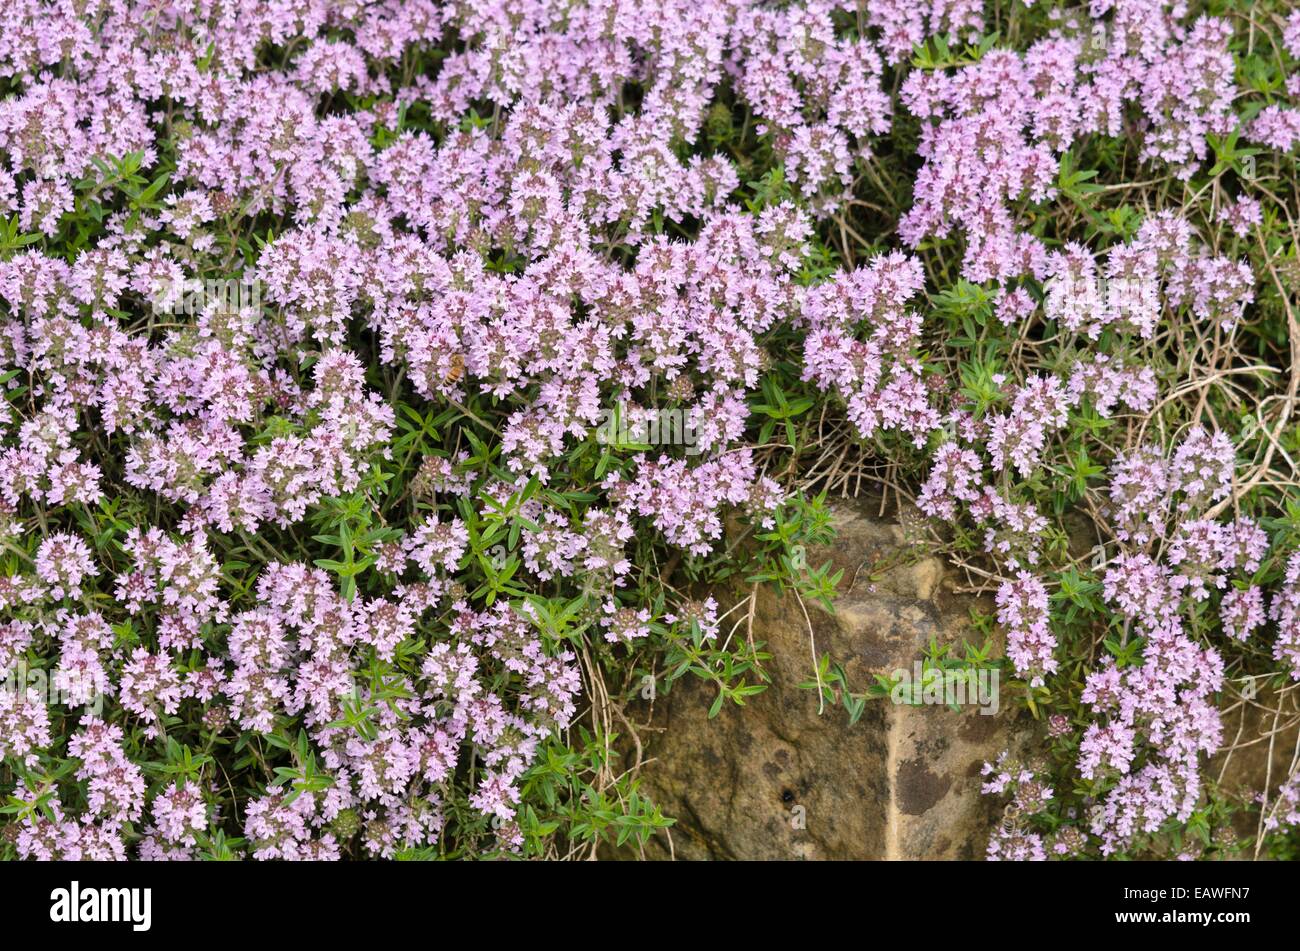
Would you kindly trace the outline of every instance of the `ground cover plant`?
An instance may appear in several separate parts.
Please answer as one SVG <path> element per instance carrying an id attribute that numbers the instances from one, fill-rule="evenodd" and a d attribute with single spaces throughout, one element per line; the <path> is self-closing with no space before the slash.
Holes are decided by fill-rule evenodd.
<path id="1" fill-rule="evenodd" d="M 765 689 L 764 646 L 746 629 L 754 585 L 775 585 L 812 609 L 832 609 L 837 578 L 805 554 L 830 536 L 829 496 L 872 490 L 925 517 L 929 548 L 953 560 L 997 608 L 979 622 L 1005 639 L 1008 694 L 1041 721 L 1039 756 L 988 763 L 986 791 L 1009 804 L 987 847 L 991 858 L 1295 856 L 1300 842 L 1300 753 L 1252 799 L 1222 793 L 1206 758 L 1233 744 L 1274 744 L 1300 717 L 1300 499 L 1297 495 L 1299 12 L 1283 1 L 1032 3 L 997 0 L 517 0 L 185 0 L 8 0 L 0 10 L 0 789 L 0 853 L 7 858 L 255 859 L 581 857 L 639 844 L 672 822 L 642 792 L 633 698 L 691 676 L 712 685 L 715 712 Z M 832 658 L 809 659 L 814 693 L 851 710 L 883 687 L 842 683 Z M 1224 715 L 1244 707 L 1267 713 L 1267 734 L 1225 736 Z"/>

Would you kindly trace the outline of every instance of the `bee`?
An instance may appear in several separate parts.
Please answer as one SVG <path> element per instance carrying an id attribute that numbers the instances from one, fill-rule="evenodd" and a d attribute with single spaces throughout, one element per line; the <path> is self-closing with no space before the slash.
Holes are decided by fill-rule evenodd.
<path id="1" fill-rule="evenodd" d="M 465 364 L 463 355 L 459 353 L 453 353 L 451 359 L 451 366 L 443 381 L 445 385 L 453 385 L 459 382 L 463 377 L 465 373 Z"/>

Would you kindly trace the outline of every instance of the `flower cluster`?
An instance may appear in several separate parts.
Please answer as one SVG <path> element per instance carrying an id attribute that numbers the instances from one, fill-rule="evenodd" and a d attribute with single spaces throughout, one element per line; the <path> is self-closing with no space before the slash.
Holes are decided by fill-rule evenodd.
<path id="1" fill-rule="evenodd" d="M 994 49 L 972 64 L 913 72 L 902 89 L 902 102 L 923 124 L 919 154 L 925 160 L 915 183 L 916 202 L 900 224 L 900 234 L 914 246 L 928 236 L 962 235 L 966 243 L 962 273 L 973 282 L 1045 275 L 1049 249 L 1028 228 L 1020 208 L 1055 196 L 1062 156 L 1080 136 L 1092 133 L 1119 135 L 1130 103 L 1143 115 L 1139 157 L 1145 162 L 1169 164 L 1183 179 L 1191 176 L 1208 154 L 1207 134 L 1225 135 L 1233 130 L 1234 64 L 1227 47 L 1232 27 L 1224 20 L 1204 18 L 1185 24 L 1186 6 L 1163 0 L 1120 0 L 1092 6 L 1094 13 L 1110 9 L 1110 20 L 1092 19 L 1078 11 L 1055 12 L 1056 27 L 1022 53 Z"/>
<path id="2" fill-rule="evenodd" d="M 921 316 L 906 305 L 922 288 L 925 279 L 919 262 L 899 252 L 874 259 L 868 266 L 844 273 L 810 291 L 803 301 L 802 316 L 808 327 L 804 348 L 804 376 L 820 389 L 835 392 L 845 403 L 848 417 L 865 439 L 882 430 L 900 430 L 921 447 L 931 431 L 939 425 L 939 415 L 931 405 L 919 355 Z M 865 339 L 857 339 L 856 328 L 866 326 Z"/>
<path id="3" fill-rule="evenodd" d="M 1027 572 L 1020 572 L 1017 580 L 1002 583 L 996 595 L 998 621 L 1007 631 L 1007 654 L 1019 675 L 1029 677 L 1032 686 L 1042 685 L 1045 675 L 1055 671 L 1059 665 L 1053 656 L 1056 641 L 1050 630 L 1047 592 L 1041 581 Z"/>
<path id="4" fill-rule="evenodd" d="M 242 823 L 250 854 L 265 858 L 338 857 L 357 841 L 376 856 L 437 845 L 447 798 L 468 783 L 455 807 L 491 820 L 498 845 L 520 847 L 521 778 L 577 712 L 579 666 L 547 613 L 522 596 L 580 591 L 595 601 L 587 621 L 620 645 L 677 624 L 716 636 L 716 607 L 652 608 L 627 580 L 638 525 L 692 557 L 711 552 L 732 509 L 769 527 L 784 494 L 741 442 L 765 355 L 759 335 L 803 313 L 799 274 L 817 213 L 785 200 L 748 215 L 730 200 L 740 178 L 730 158 L 698 152 L 715 90 L 731 70 L 807 197 L 843 198 L 849 167 L 889 125 L 875 42 L 837 38 L 832 3 L 775 15 L 756 4 L 619 2 L 611 11 L 546 2 L 516 17 L 499 8 L 394 0 L 375 6 L 243 2 L 157 14 L 132 1 L 103 10 L 24 0 L 0 12 L 0 73 L 12 91 L 0 104 L 0 208 L 45 242 L 0 255 L 0 376 L 14 394 L 0 414 L 0 536 L 18 540 L 38 524 L 37 544 L 0 579 L 5 664 L 33 648 L 76 702 L 107 697 L 107 719 L 91 721 L 8 691 L 0 702 L 6 764 L 87 754 L 73 788 L 33 806 L 18 845 L 20 855 L 73 857 L 97 850 L 162 859 L 195 856 L 233 816 L 217 807 L 223 793 L 196 773 L 145 795 L 121 725 L 158 744 L 199 741 L 177 725 L 201 721 L 212 745 L 240 735 L 303 736 L 292 792 L 270 771 L 255 781 Z M 576 504 L 567 457 L 591 445 L 603 409 L 616 399 L 646 406 L 665 397 L 699 437 L 693 452 L 638 452 L 585 487 L 595 491 Z M 410 391 L 497 438 L 488 456 L 394 406 Z M 475 573 L 504 570 L 521 572 L 504 601 L 482 595 Z M 310 520 L 347 561 L 294 549 Z M 485 519 L 516 522 L 501 545 L 479 547 Z M 72 220 L 93 200 L 103 215 L 73 243 Z M 404 72 L 395 64 L 437 50 L 439 69 Z M 669 239 L 663 221 L 699 221 L 690 241 Z M 63 751 L 50 717 L 81 729 Z M 359 537 L 353 519 L 379 520 L 397 521 Z M 464 121 L 486 105 L 499 114 L 491 124 Z M 887 346 L 902 368 L 909 340 Z"/>
<path id="5" fill-rule="evenodd" d="M 1191 811 L 1201 794 L 1199 760 L 1220 738 L 1214 700 L 1225 666 L 1206 629 L 1251 648 L 1270 637 L 1274 658 L 1300 680 L 1300 555 L 1283 564 L 1256 508 L 1222 516 L 1238 483 L 1238 450 L 1213 410 L 1217 382 L 1187 419 L 1160 412 L 1188 395 L 1165 377 L 1217 361 L 1243 335 L 1270 354 L 1279 333 L 1250 325 L 1257 280 L 1247 257 L 1279 216 L 1220 174 L 1238 161 L 1234 133 L 1284 152 L 1300 141 L 1300 83 L 1234 65 L 1233 24 L 1169 0 L 1103 0 L 1065 13 L 1022 2 L 1024 48 L 1000 42 L 979 0 L 664 0 L 495 2 L 256 0 L 180 4 L 7 0 L 0 17 L 0 675 L 34 668 L 54 689 L 0 690 L 0 789 L 13 804 L 0 851 L 31 858 L 306 859 L 550 851 L 549 835 L 648 834 L 660 815 L 586 822 L 581 811 L 646 808 L 632 771 L 609 770 L 613 670 L 690 671 L 742 704 L 758 650 L 726 636 L 709 580 L 762 577 L 804 582 L 800 542 L 822 509 L 801 492 L 808 445 L 833 428 L 920 480 L 919 509 L 981 549 L 1010 663 L 1032 698 L 1056 691 L 1079 606 L 1103 612 L 1118 648 L 1074 691 L 1085 731 L 1072 755 L 1095 800 L 1086 827 L 1109 854 Z M 1093 150 L 1179 188 L 1217 159 L 1211 212 L 1143 206 L 1121 181 L 1103 214 L 1078 155 Z M 1052 575 L 1068 545 L 1058 518 L 1071 505 L 1105 521 L 1094 591 Z M 1046 840 L 1017 818 L 989 846 L 996 858 L 1077 854 L 1086 844 L 1077 823 Z M 1023 818 L 1057 807 L 1040 771 L 1006 762 L 990 768 L 990 794 L 1012 794 Z M 1282 26 L 1279 56 L 1300 59 L 1300 14 Z M 1239 74 L 1271 100 L 1239 116 Z"/>
<path id="6" fill-rule="evenodd" d="M 737 88 L 760 120 L 759 131 L 772 136 L 774 149 L 784 158 L 787 172 L 816 212 L 829 214 L 851 196 L 855 165 L 871 157 L 870 139 L 889 130 L 891 101 L 881 86 L 882 56 L 876 43 L 862 35 L 848 39 L 836 34 L 834 15 L 842 3 L 814 0 L 784 9 L 751 8 L 738 17 L 730 42 L 735 52 L 731 65 L 738 78 Z"/>
<path id="7" fill-rule="evenodd" d="M 1004 810 L 1003 820 L 995 829 L 988 842 L 986 855 L 989 861 L 1045 861 L 1050 853 L 1054 855 L 1071 854 L 1070 837 L 1064 834 L 1050 838 L 1050 845 L 1045 843 L 1043 837 L 1028 827 L 1028 820 L 1048 807 L 1054 798 L 1054 790 L 1040 777 L 1041 767 L 1024 763 L 1012 756 L 1009 751 L 1003 751 L 994 762 L 985 762 L 980 771 L 988 780 L 980 787 L 984 795 L 1008 796 L 1009 800 Z"/>

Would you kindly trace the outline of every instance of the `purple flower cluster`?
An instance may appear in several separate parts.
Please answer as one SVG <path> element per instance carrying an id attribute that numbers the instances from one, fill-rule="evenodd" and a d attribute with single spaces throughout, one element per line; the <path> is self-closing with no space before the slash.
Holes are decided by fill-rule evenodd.
<path id="1" fill-rule="evenodd" d="M 988 779 L 981 787 L 982 794 L 1009 797 L 1002 822 L 995 828 L 988 842 L 986 856 L 989 861 L 1045 861 L 1049 855 L 1066 855 L 1074 852 L 1068 827 L 1062 834 L 1051 836 L 1046 844 L 1043 837 L 1028 827 L 1028 820 L 1045 810 L 1055 798 L 1054 790 L 1039 776 L 1040 767 L 1026 764 L 1012 757 L 1008 751 L 1004 751 L 992 762 L 984 762 L 980 773 Z"/>
<path id="2" fill-rule="evenodd" d="M 1295 552 L 1288 560 L 1283 584 L 1271 603 L 1269 617 L 1277 624 L 1278 632 L 1273 651 L 1273 659 L 1289 667 L 1291 678 L 1300 682 L 1300 552 Z"/>
<path id="3" fill-rule="evenodd" d="M 496 2 L 257 0 L 161 5 L 148 0 L 7 0 L 0 11 L 0 388 L 0 674 L 36 661 L 60 696 L 0 690 L 0 757 L 23 805 L 13 846 L 21 857 L 189 859 L 208 854 L 214 832 L 239 827 L 252 857 L 333 860 L 359 846 L 375 857 L 437 847 L 453 822 L 509 850 L 524 844 L 529 771 L 576 718 L 589 649 L 633 653 L 668 629 L 701 645 L 720 640 L 717 602 L 654 580 L 637 554 L 661 545 L 690 573 L 720 547 L 732 516 L 774 530 L 789 488 L 772 477 L 771 453 L 804 447 L 753 444 L 754 409 L 774 367 L 834 408 L 866 444 L 899 445 L 930 468 L 918 501 L 925 515 L 973 528 L 997 572 L 996 610 L 1015 672 L 1035 691 L 1060 673 L 1045 484 L 1059 485 L 1074 420 L 1138 437 L 1107 452 L 1103 596 L 1122 643 L 1144 639 L 1140 659 L 1105 662 L 1087 678 L 1079 773 L 1107 789 L 1087 823 L 1108 853 L 1190 811 L 1200 792 L 1199 757 L 1216 746 L 1222 661 L 1187 620 L 1208 610 L 1232 641 L 1254 641 L 1275 621 L 1274 657 L 1300 679 L 1300 554 L 1271 597 L 1256 577 L 1270 550 L 1260 521 L 1212 513 L 1232 493 L 1237 454 L 1226 432 L 1147 428 L 1176 320 L 1231 339 L 1254 295 L 1255 275 L 1235 250 L 1272 220 L 1251 196 L 1212 199 L 1222 239 L 1201 240 L 1184 214 L 1160 209 L 1116 224 L 1103 253 L 1046 232 L 1044 209 L 1071 185 L 1075 147 L 1088 136 L 1132 141 L 1134 161 L 1158 174 L 1189 180 L 1238 124 L 1230 23 L 1169 0 L 1096 0 L 1087 10 L 1053 11 L 1027 50 L 977 43 L 992 31 L 980 0 Z M 879 138 L 917 130 L 920 168 L 894 223 L 906 250 L 846 251 L 865 182 L 889 176 Z M 963 368 L 979 385 L 946 382 L 929 319 L 935 282 L 960 274 L 998 346 Z M 199 768 L 155 778 L 158 758 L 174 758 L 179 723 L 236 743 L 252 766 L 233 803 Z M 1292 76 L 1248 123 L 1246 138 L 1286 151 L 1300 141 L 1300 85 Z M 999 762 L 986 792 L 1012 794 L 1027 817 L 1054 798 L 1033 769 Z M 1002 859 L 1076 853 L 1082 845 L 1009 824 L 989 847 Z M 613 406 L 638 434 L 671 413 L 670 438 L 610 442 L 604 427 Z M 1300 59 L 1300 13 L 1281 32 L 1286 55 Z M 839 229 L 846 268 L 824 237 Z M 935 261 L 951 238 L 961 263 Z"/>
<path id="4" fill-rule="evenodd" d="M 1078 770 L 1085 779 L 1113 779 L 1114 785 L 1088 816 L 1088 829 L 1100 838 L 1103 855 L 1123 849 L 1138 835 L 1157 832 L 1171 817 L 1185 822 L 1196 805 L 1201 791 L 1199 756 L 1216 750 L 1223 730 L 1213 697 L 1222 684 L 1223 664 L 1216 650 L 1200 647 L 1184 633 L 1176 614 L 1159 627 L 1141 629 L 1146 640 L 1143 663 L 1120 669 L 1109 659 L 1088 676 L 1082 699 L 1097 719 L 1087 727 L 1079 746 Z"/>
<path id="5" fill-rule="evenodd" d="M 1017 673 L 1029 679 L 1032 687 L 1042 685 L 1045 676 L 1056 671 L 1059 664 L 1053 656 L 1057 642 L 1049 627 L 1048 597 L 1046 589 L 1041 581 L 1028 572 L 1021 571 L 1015 581 L 1004 582 L 996 592 L 997 620 L 1007 631 L 1007 655 L 1013 664 Z"/>
<path id="6" fill-rule="evenodd" d="M 834 392 L 845 402 L 848 417 L 865 439 L 882 430 L 897 430 L 909 435 L 917 446 L 923 446 L 929 433 L 940 424 L 939 414 L 931 407 L 919 357 L 921 316 L 906 305 L 924 287 L 924 276 L 920 263 L 900 252 L 875 258 L 868 266 L 837 274 L 835 278 L 810 290 L 803 301 L 802 317 L 808 327 L 804 348 L 804 377 L 823 390 Z M 867 327 L 866 339 L 857 339 L 856 327 Z"/>
<path id="7" fill-rule="evenodd" d="M 1281 152 L 1291 151 L 1300 141 L 1300 75 L 1291 74 L 1286 79 L 1285 91 L 1291 105 L 1276 102 L 1266 105 L 1251 122 L 1246 132 L 1250 139 Z M 1281 38 L 1283 46 L 1294 60 L 1300 60 L 1300 11 L 1294 11 L 1287 20 Z"/>
<path id="8" fill-rule="evenodd" d="M 1265 818 L 1265 828 L 1269 830 L 1300 826 L 1300 771 L 1292 773 L 1280 787 L 1275 800 Z"/>
<path id="9" fill-rule="evenodd" d="M 190 661 L 184 673 L 170 656 L 139 647 L 121 660 L 121 677 L 107 689 L 152 732 L 187 696 L 195 698 L 252 732 L 268 733 L 277 717 L 302 717 L 331 782 L 319 797 L 305 793 L 288 804 L 282 791 L 272 791 L 248 808 L 244 828 L 258 858 L 337 857 L 337 846 L 322 828 L 348 809 L 364 811 L 377 855 L 436 841 L 441 825 L 438 789 L 456 770 L 465 744 L 471 742 L 485 770 L 471 803 L 482 811 L 511 821 L 519 795 L 516 783 L 536 755 L 539 740 L 570 724 L 581 682 L 572 652 L 549 653 L 526 619 L 507 605 L 482 613 L 456 601 L 448 640 L 431 648 L 418 675 L 385 684 L 403 700 L 380 705 L 356 673 L 363 646 L 390 657 L 396 643 L 413 635 L 418 619 L 438 603 L 442 583 L 436 579 L 401 585 L 392 599 L 345 601 L 323 571 L 298 565 L 272 565 L 258 578 L 257 607 L 231 617 L 226 658 L 209 656 Z M 68 752 L 82 763 L 77 776 L 87 783 L 94 816 L 83 816 L 78 836 L 49 819 L 29 819 L 18 841 L 20 855 L 77 858 L 88 824 L 100 823 L 96 836 L 118 834 L 123 823 L 138 820 L 145 793 L 141 770 L 123 756 L 120 726 L 85 719 Z M 209 831 L 208 810 L 200 790 L 184 782 L 154 799 L 151 809 L 157 835 L 147 841 L 153 857 L 179 858 L 191 853 L 195 833 Z M 26 702 L 8 690 L 0 694 L 5 755 L 35 761 L 33 751 L 52 743 L 44 698 L 32 694 Z M 73 643 L 88 651 L 93 665 L 107 646 L 97 617 L 73 618 L 65 614 L 64 667 Z M 488 660 L 519 678 L 518 712 L 494 690 Z M 373 704 L 376 737 L 362 738 L 344 724 L 350 711 Z M 11 628 L 5 638 L 17 649 L 31 633 Z M 171 585 L 163 588 L 164 603 L 183 596 Z"/>
<path id="10" fill-rule="evenodd" d="M 29 511 L 99 505 L 106 480 L 88 447 L 112 444 L 113 477 L 183 513 L 177 521 L 139 516 L 120 543 L 131 567 L 109 573 L 88 538 L 67 530 L 45 531 L 30 566 L 0 580 L 0 607 L 50 618 L 6 627 L 5 658 L 48 633 L 63 686 L 106 696 L 149 737 L 161 737 L 183 704 L 201 704 L 206 722 L 264 734 L 300 719 L 329 785 L 292 796 L 276 786 L 249 805 L 243 823 L 257 857 L 334 857 L 340 846 L 325 827 L 355 812 L 376 855 L 435 843 L 442 825 L 442 788 L 460 771 L 472 775 L 471 807 L 502 822 L 501 841 L 518 845 L 519 782 L 544 740 L 571 722 L 580 683 L 574 654 L 544 645 L 536 617 L 504 603 L 478 611 L 453 583 L 470 541 L 463 518 L 430 510 L 378 549 L 374 567 L 393 583 L 387 596 L 349 597 L 318 567 L 268 561 L 238 608 L 212 538 L 296 529 L 325 500 L 353 493 L 388 458 L 397 423 L 390 403 L 373 388 L 352 331 L 362 325 L 377 343 L 377 358 L 428 400 L 458 403 L 480 393 L 501 406 L 502 481 L 483 481 L 465 458 L 429 456 L 411 490 L 429 510 L 470 498 L 483 516 L 533 478 L 551 483 L 557 463 L 591 436 L 614 392 L 636 401 L 666 392 L 700 438 L 698 460 L 644 453 L 624 482 L 613 472 L 580 518 L 535 498 L 523 506 L 522 560 L 537 584 L 576 578 L 601 598 L 604 636 L 619 643 L 646 637 L 657 618 L 620 600 L 635 523 L 646 519 L 668 544 L 703 555 L 719 540 L 728 508 L 768 524 L 783 495 L 741 442 L 764 355 L 757 336 L 779 322 L 824 320 L 851 339 L 850 320 L 806 314 L 798 274 L 814 221 L 789 201 L 749 215 L 728 202 L 740 179 L 725 156 L 683 158 L 679 144 L 697 144 L 715 86 L 732 74 L 817 214 L 841 200 L 871 136 L 889 128 L 880 54 L 871 39 L 837 39 L 826 2 L 779 12 L 744 3 L 505 8 L 395 0 L 377 5 L 244 2 L 161 12 L 128 2 L 97 8 L 24 0 L 0 12 L 0 72 L 17 91 L 0 103 L 0 205 L 27 230 L 58 237 L 81 189 L 110 186 L 105 157 L 136 153 L 147 171 L 174 145 L 172 185 L 155 205 L 110 216 L 103 236 L 70 256 L 30 248 L 0 259 L 0 358 L 32 386 L 23 413 L 0 416 L 0 536 L 21 537 Z M 145 797 L 108 751 L 116 725 L 88 725 L 98 747 L 83 778 L 107 805 L 81 820 L 38 819 L 20 853 L 44 857 L 86 854 L 87 822 L 102 845 L 140 817 Z M 923 437 L 931 425 L 914 356 L 919 316 L 880 312 L 874 359 L 890 363 L 886 378 L 852 382 L 861 417 Z M 183 858 L 219 818 L 204 807 L 210 791 L 182 782 L 154 795 L 142 855 Z M 46 706 L 4 695 L 4 755 L 26 762 L 52 743 Z M 373 684 L 359 674 L 371 657 L 386 663 L 437 625 L 422 666 Z M 230 233 L 258 214 L 283 218 L 272 239 L 239 251 L 249 267 L 231 276 Z M 455 39 L 436 74 L 394 85 L 402 55 Z M 402 114 L 415 106 L 451 130 L 444 136 L 402 128 Z M 297 50 L 287 70 L 260 67 L 262 43 Z M 694 241 L 669 240 L 662 222 L 699 219 Z M 500 114 L 491 129 L 460 120 L 486 103 Z M 638 108 L 614 111 L 629 83 L 642 88 Z M 341 113 L 327 105 L 343 95 L 375 103 Z M 207 293 L 214 273 L 247 295 Z M 716 633 L 716 605 L 696 618 L 708 637 Z M 112 633 L 125 613 L 146 639 Z M 108 573 L 115 607 L 93 599 Z M 366 733 L 339 726 L 364 715 Z M 497 248 L 518 265 L 493 267 Z"/>
<path id="11" fill-rule="evenodd" d="M 1189 178 L 1208 154 L 1206 134 L 1226 135 L 1233 130 L 1234 64 L 1227 46 L 1232 31 L 1227 21 L 1204 17 L 1185 24 L 1186 5 L 1162 0 L 1117 0 L 1090 5 L 1092 18 L 1110 13 L 1109 20 L 1093 19 L 1079 11 L 1055 12 L 1056 28 L 1025 51 L 993 50 L 973 65 L 913 72 L 902 87 L 901 100 L 922 123 L 921 157 L 925 160 L 915 183 L 915 204 L 900 223 L 900 235 L 914 246 L 928 236 L 963 235 L 966 243 L 962 274 L 972 282 L 1005 281 L 1030 274 L 1042 278 L 1048 271 L 1048 250 L 1029 230 L 1021 208 L 1054 197 L 1062 154 L 1084 133 L 1119 135 L 1130 103 L 1140 111 L 1139 142 L 1142 161 L 1171 165 L 1180 177 Z"/>
<path id="12" fill-rule="evenodd" d="M 756 6 L 738 13 L 730 43 L 735 52 L 726 65 L 737 78 L 737 88 L 759 118 L 758 132 L 771 135 L 776 152 L 784 158 L 787 173 L 816 213 L 828 213 L 850 197 L 855 164 L 871 157 L 870 137 L 889 131 L 891 100 L 881 86 L 882 58 L 876 44 L 862 35 L 847 39 L 837 35 L 833 15 L 846 4 L 816 0 L 782 9 L 772 9 Z"/>
<path id="13" fill-rule="evenodd" d="M 1218 748 L 1223 731 L 1214 696 L 1222 687 L 1224 663 L 1217 649 L 1200 644 L 1188 628 L 1193 606 L 1225 588 L 1232 574 L 1248 578 L 1258 569 L 1269 547 L 1267 535 L 1247 516 L 1223 522 L 1205 518 L 1202 512 L 1229 492 L 1234 470 L 1233 446 L 1224 436 L 1194 427 L 1167 456 L 1152 445 L 1117 459 L 1110 489 L 1115 533 L 1125 547 L 1110 563 L 1104 575 L 1104 597 L 1125 622 L 1125 637 L 1142 637 L 1142 662 L 1121 667 L 1110 656 L 1088 677 L 1081 699 L 1094 715 L 1079 746 L 1078 770 L 1086 780 L 1106 779 L 1110 791 L 1091 809 L 1087 826 L 1100 839 L 1103 855 L 1125 849 L 1137 836 L 1158 832 L 1169 819 L 1187 821 L 1201 796 L 1200 757 Z M 1242 640 L 1264 621 L 1261 590 L 1244 584 L 1221 596 L 1224 633 Z"/>

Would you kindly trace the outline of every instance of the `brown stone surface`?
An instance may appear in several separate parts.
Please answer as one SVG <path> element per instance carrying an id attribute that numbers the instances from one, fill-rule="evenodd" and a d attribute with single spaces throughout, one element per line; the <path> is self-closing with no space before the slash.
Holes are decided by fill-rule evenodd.
<path id="1" fill-rule="evenodd" d="M 766 590 L 758 596 L 753 636 L 768 643 L 771 686 L 741 709 L 728 704 L 714 721 L 706 719 L 712 692 L 689 676 L 656 701 L 652 720 L 661 730 L 650 743 L 649 755 L 657 758 L 643 772 L 647 790 L 677 823 L 672 830 L 672 850 L 679 859 L 980 858 L 999 806 L 979 793 L 981 764 L 1007 747 L 1020 748 L 1033 724 L 1005 699 L 997 716 L 981 715 L 973 705 L 956 712 L 946 707 L 896 705 L 886 699 L 868 701 L 865 715 L 852 726 L 842 706 L 819 715 L 817 692 L 796 686 L 814 676 L 808 623 L 796 598 Z M 855 693 L 874 681 L 872 675 L 910 667 L 933 637 L 946 644 L 979 639 L 968 623 L 972 597 L 951 593 L 951 580 L 938 558 L 916 556 L 899 525 L 879 521 L 868 507 L 849 504 L 836 509 L 837 539 L 827 550 L 809 552 L 809 562 L 819 565 L 829 557 L 845 571 L 834 615 L 807 604 L 818 654 L 828 652 L 843 665 Z M 659 834 L 646 854 L 667 857 L 668 838 Z M 896 567 L 872 577 L 877 558 Z"/>

